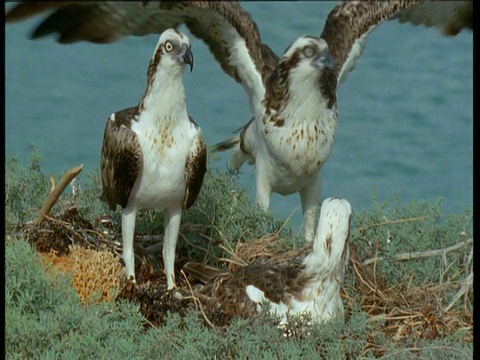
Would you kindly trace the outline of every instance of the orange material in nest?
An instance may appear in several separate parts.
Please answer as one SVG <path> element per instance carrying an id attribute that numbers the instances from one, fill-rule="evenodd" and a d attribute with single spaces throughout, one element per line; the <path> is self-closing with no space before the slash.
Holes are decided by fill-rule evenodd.
<path id="1" fill-rule="evenodd" d="M 55 250 L 48 253 L 40 253 L 42 263 L 46 266 L 52 264 L 59 270 L 63 272 L 70 272 L 73 276 L 73 285 L 79 294 L 84 303 L 96 303 L 104 301 L 113 301 L 115 297 L 115 291 L 121 289 L 124 285 L 126 279 L 124 275 L 125 270 L 118 257 L 105 249 L 100 251 L 89 249 L 76 245 L 69 246 L 69 255 L 57 256 Z"/>

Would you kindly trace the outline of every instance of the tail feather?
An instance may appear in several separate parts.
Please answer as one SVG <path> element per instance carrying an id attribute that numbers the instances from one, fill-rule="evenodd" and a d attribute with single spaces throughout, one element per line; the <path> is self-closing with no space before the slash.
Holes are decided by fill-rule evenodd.
<path id="1" fill-rule="evenodd" d="M 240 144 L 240 135 L 235 135 L 235 136 L 228 139 L 222 142 L 220 142 L 214 145 L 211 149 L 212 152 L 219 152 L 228 150 L 234 147 L 239 144 Z"/>
<path id="2" fill-rule="evenodd" d="M 223 151 L 235 148 L 234 152 L 232 156 L 230 165 L 231 165 L 232 170 L 237 170 L 248 160 L 250 164 L 255 163 L 255 159 L 252 155 L 254 150 L 255 145 L 252 141 L 253 136 L 251 128 L 254 118 L 251 118 L 250 121 L 236 131 L 236 135 L 222 142 L 218 143 L 211 148 L 211 151 L 214 152 Z M 241 132 L 238 134 L 239 130 Z"/>
<path id="3" fill-rule="evenodd" d="M 231 169 L 233 171 L 238 169 L 248 160 L 252 161 L 248 155 L 244 153 L 242 149 L 240 144 L 241 142 L 241 138 L 242 134 L 239 134 L 222 142 L 215 144 L 211 149 L 212 152 L 219 152 L 231 149 L 235 149 L 232 155 L 230 163 Z"/>

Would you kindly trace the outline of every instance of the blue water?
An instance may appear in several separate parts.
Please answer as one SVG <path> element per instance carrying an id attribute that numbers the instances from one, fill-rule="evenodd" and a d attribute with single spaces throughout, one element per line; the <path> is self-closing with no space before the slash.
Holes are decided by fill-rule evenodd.
<path id="1" fill-rule="evenodd" d="M 369 209 L 372 205 L 372 191 L 382 202 L 396 192 L 404 202 L 423 199 L 434 203 L 443 197 L 443 213 L 458 213 L 473 207 L 473 34 L 465 32 L 454 38 L 441 37 L 437 30 L 387 22 L 370 35 L 364 55 L 357 62 L 356 68 L 339 90 L 339 128 L 332 156 L 323 169 L 323 197 L 334 196 L 347 198 L 355 209 Z M 47 174 L 53 172 L 59 175 L 66 169 L 84 162 L 84 173 L 98 171 L 104 127 L 111 112 L 137 104 L 145 89 L 147 67 L 158 38 L 154 35 L 127 38 L 115 44 L 99 45 L 87 43 L 60 46 L 50 38 L 34 41 L 26 39 L 39 18 L 6 26 L 6 157 L 15 155 L 27 163 L 32 143 L 43 156 L 42 169 Z M 194 72 L 185 74 L 189 112 L 202 128 L 207 142 L 212 144 L 225 139 L 251 117 L 247 99 L 242 87 L 224 73 L 202 42 L 192 37 L 192 46 L 195 58 Z M 258 24 L 263 40 L 279 54 L 301 34 L 319 35 L 328 12 L 336 3 L 302 2 L 250 2 L 242 4 Z M 287 217 L 300 203 L 298 194 L 286 197 L 274 195 L 271 209 L 276 213 Z M 254 189 L 254 167 L 244 166 L 240 175 L 241 183 Z M 214 166 L 224 170 L 229 159 L 229 153 L 222 153 Z M 296 227 L 301 223 L 301 209 L 292 218 Z"/>

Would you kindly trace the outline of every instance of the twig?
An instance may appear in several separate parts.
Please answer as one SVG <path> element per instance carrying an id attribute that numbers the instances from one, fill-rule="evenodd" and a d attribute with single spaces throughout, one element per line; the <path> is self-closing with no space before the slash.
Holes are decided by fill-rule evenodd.
<path id="1" fill-rule="evenodd" d="M 181 224 L 179 232 L 182 233 L 186 233 L 199 232 L 203 231 L 203 225 L 190 223 L 186 223 L 182 225 Z M 156 242 L 158 243 L 163 241 L 164 237 L 163 235 L 136 235 L 135 237 L 135 241 L 138 242 Z"/>
<path id="2" fill-rule="evenodd" d="M 187 223 L 185 223 L 180 226 L 180 232 L 185 233 L 200 233 L 205 231 L 205 226 L 201 224 L 197 224 L 189 222 Z"/>
<path id="3" fill-rule="evenodd" d="M 363 284 L 367 286 L 372 293 L 376 293 L 374 288 L 371 286 L 371 282 L 367 282 L 360 273 L 360 272 L 358 269 L 356 261 L 354 261 L 353 264 L 356 275 L 358 276 Z"/>
<path id="4" fill-rule="evenodd" d="M 467 273 L 470 268 L 471 265 L 473 261 L 473 246 L 468 256 L 466 261 L 465 262 L 465 273 Z"/>
<path id="5" fill-rule="evenodd" d="M 85 236 L 78 232 L 72 227 L 71 226 L 70 227 L 71 223 L 64 221 L 60 219 L 56 219 L 48 215 L 44 215 L 44 219 L 47 219 L 52 222 L 58 224 L 71 232 L 79 238 L 86 238 Z M 74 241 L 73 239 L 69 237 L 69 238 L 71 241 L 73 245 Z M 82 231 L 84 230 L 80 230 L 78 231 Z"/>
<path id="6" fill-rule="evenodd" d="M 425 220 L 429 218 L 429 216 L 420 216 L 418 217 L 409 218 L 405 219 L 393 220 L 389 220 L 379 223 L 373 224 L 368 226 L 360 227 L 359 230 L 360 232 L 365 230 L 369 228 L 381 226 L 386 225 L 394 224 L 398 223 L 416 221 Z"/>
<path id="7" fill-rule="evenodd" d="M 51 188 L 50 192 L 52 192 L 55 188 L 55 178 L 54 173 L 51 173 L 50 178 L 50 188 Z"/>
<path id="8" fill-rule="evenodd" d="M 235 252 L 233 252 L 222 245 L 219 245 L 220 248 L 229 254 L 234 259 L 232 260 L 228 260 L 228 261 L 233 263 L 239 265 L 242 263 L 243 263 L 242 267 L 249 265 L 239 257 L 237 256 Z M 227 261 L 227 259 L 224 259 L 222 258 L 223 261 Z"/>
<path id="9" fill-rule="evenodd" d="M 470 287 L 473 287 L 473 273 L 470 273 L 467 278 L 466 277 L 462 283 L 462 286 L 460 290 L 456 293 L 453 299 L 449 305 L 444 309 L 445 312 L 449 310 L 456 303 L 458 299 L 462 296 L 468 291 L 469 291 Z"/>
<path id="10" fill-rule="evenodd" d="M 448 253 L 458 250 L 465 246 L 469 245 L 473 243 L 473 237 L 463 242 L 456 244 L 445 249 L 432 250 L 420 252 L 404 253 L 393 256 L 393 260 L 409 260 L 427 257 L 439 256 L 443 256 Z M 377 261 L 383 260 L 387 257 L 375 257 L 363 261 L 362 265 L 368 265 Z"/>
<path id="11" fill-rule="evenodd" d="M 197 297 L 196 297 L 185 273 L 182 268 L 181 273 L 182 275 L 185 279 L 193 298 L 195 304 L 200 310 L 205 320 L 212 329 L 215 329 L 214 325 L 211 322 L 207 317 L 204 311 L 201 303 Z"/>
<path id="12" fill-rule="evenodd" d="M 135 237 L 135 241 L 138 242 L 159 242 L 163 241 L 164 236 L 162 235 L 136 235 Z"/>
<path id="13" fill-rule="evenodd" d="M 375 285 L 377 284 L 376 275 L 376 269 L 378 261 L 378 253 L 380 246 L 380 238 L 378 235 L 377 239 L 377 243 L 375 247 L 375 259 L 374 263 L 373 272 L 374 283 Z"/>
<path id="14" fill-rule="evenodd" d="M 58 184 L 51 192 L 49 196 L 44 204 L 36 221 L 36 225 L 40 225 L 45 218 L 49 213 L 52 208 L 58 199 L 65 189 L 76 176 L 81 172 L 83 168 L 83 164 L 75 167 L 70 170 L 66 173 L 62 179 Z"/>
<path id="15" fill-rule="evenodd" d="M 297 206 L 290 214 L 279 229 L 275 232 L 275 235 L 280 235 L 281 232 L 285 229 L 287 225 L 290 221 L 295 212 L 297 211 L 299 207 Z"/>
<path id="16" fill-rule="evenodd" d="M 240 259 L 241 262 L 237 262 L 237 261 L 231 259 L 225 258 L 221 257 L 223 258 L 218 258 L 218 261 L 221 261 L 229 263 L 235 265 L 240 268 L 248 266 L 248 263 L 247 263 Z"/>
<path id="17" fill-rule="evenodd" d="M 161 252 L 163 248 L 163 242 L 159 242 L 145 248 L 145 249 L 148 253 L 155 254 Z"/>

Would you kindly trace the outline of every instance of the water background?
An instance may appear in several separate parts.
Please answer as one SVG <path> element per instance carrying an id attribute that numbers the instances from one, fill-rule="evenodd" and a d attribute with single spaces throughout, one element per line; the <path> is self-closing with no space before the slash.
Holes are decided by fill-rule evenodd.
<path id="1" fill-rule="evenodd" d="M 473 208 L 473 37 L 470 31 L 453 38 L 442 37 L 437 30 L 386 22 L 369 36 L 366 50 L 338 94 L 339 126 L 332 156 L 323 169 L 323 197 L 335 196 L 347 198 L 356 210 L 371 209 L 373 192 L 381 203 L 395 192 L 405 202 L 422 199 L 433 203 L 443 197 L 443 213 L 459 213 Z M 42 169 L 45 174 L 56 173 L 58 178 L 67 169 L 82 163 L 85 167 L 80 179 L 90 172 L 98 171 L 104 129 L 107 119 L 112 112 L 137 104 L 146 88 L 146 70 L 158 39 L 156 35 L 126 38 L 119 42 L 106 45 L 83 43 L 59 46 L 52 37 L 36 41 L 26 39 L 40 19 L 35 19 L 5 27 L 6 89 L 6 157 L 15 156 L 27 164 L 30 152 L 29 144 L 33 144 L 42 155 Z M 201 127 L 208 144 L 213 144 L 228 137 L 251 117 L 247 98 L 241 86 L 223 72 L 204 43 L 191 36 L 195 62 L 194 71 L 185 75 L 189 112 Z M 327 14 L 336 2 L 242 2 L 257 23 L 264 41 L 279 55 L 300 35 L 305 34 L 319 36 Z M 285 217 L 300 205 L 299 195 L 282 196 L 273 195 L 271 211 Z M 254 189 L 254 167 L 244 165 L 240 175 L 241 184 Z M 231 154 L 223 152 L 213 166 L 225 170 Z M 291 221 L 297 229 L 302 218 L 300 207 Z"/>

